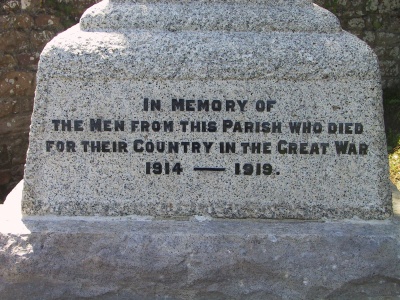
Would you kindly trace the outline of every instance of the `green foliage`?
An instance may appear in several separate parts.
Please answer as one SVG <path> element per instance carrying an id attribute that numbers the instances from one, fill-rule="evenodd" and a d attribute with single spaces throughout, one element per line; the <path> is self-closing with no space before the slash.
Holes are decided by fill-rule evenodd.
<path id="1" fill-rule="evenodd" d="M 397 133 L 393 131 L 393 130 L 389 128 L 387 131 L 387 137 L 388 153 L 392 153 L 399 149 L 400 149 L 400 133 Z"/>
<path id="2" fill-rule="evenodd" d="M 400 98 L 395 98 L 393 99 L 389 99 L 385 101 L 385 105 L 386 104 L 390 106 L 392 106 L 393 104 L 393 106 L 397 105 L 400 106 Z"/>
<path id="3" fill-rule="evenodd" d="M 386 126 L 386 133 L 388 149 L 389 156 L 390 178 L 395 185 L 399 188 L 400 186 L 400 97 L 397 95 L 393 95 L 388 97 L 384 97 L 385 120 Z"/>
<path id="4" fill-rule="evenodd" d="M 53 0 L 43 0 L 43 6 L 47 8 L 49 8 L 54 11 L 56 16 L 59 17 L 64 28 L 68 28 L 76 24 L 81 12 L 77 10 L 77 6 L 75 2 L 74 1 L 70 1 L 66 2 L 67 1 Z"/>
<path id="5" fill-rule="evenodd" d="M 373 24 L 374 29 L 376 30 L 382 27 L 382 25 L 378 20 L 374 20 L 372 26 Z"/>
<path id="6" fill-rule="evenodd" d="M 390 153 L 396 150 L 395 149 L 400 147 L 400 97 L 394 96 L 384 97 L 384 102 L 383 102 L 385 114 L 386 137 L 387 137 L 388 152 Z"/>
<path id="7" fill-rule="evenodd" d="M 324 7 L 330 11 L 334 13 L 337 13 L 338 11 L 338 4 L 339 6 L 338 2 L 340 1 L 336 0 L 328 0 L 330 1 L 325 1 L 325 3 Z"/>
<path id="8" fill-rule="evenodd" d="M 378 9 L 379 2 L 382 2 L 382 0 L 368 0 L 366 3 L 365 7 L 367 11 L 372 12 L 376 12 Z"/>

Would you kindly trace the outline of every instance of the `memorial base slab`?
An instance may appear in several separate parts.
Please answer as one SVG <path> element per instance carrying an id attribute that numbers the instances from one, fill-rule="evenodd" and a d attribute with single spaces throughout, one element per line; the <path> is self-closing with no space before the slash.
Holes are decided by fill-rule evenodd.
<path id="1" fill-rule="evenodd" d="M 400 295 L 400 225 L 398 215 L 389 220 L 381 221 L 343 220 L 339 221 L 318 221 L 223 220 L 194 217 L 183 220 L 170 220 L 141 217 L 68 217 L 34 216 L 21 218 L 18 201 L 23 184 L 19 184 L 1 209 L 0 258 L 0 299 L 317 299 L 358 299 L 370 297 L 390 299 Z M 394 207 L 396 213 L 399 199 L 398 194 L 394 194 Z"/>

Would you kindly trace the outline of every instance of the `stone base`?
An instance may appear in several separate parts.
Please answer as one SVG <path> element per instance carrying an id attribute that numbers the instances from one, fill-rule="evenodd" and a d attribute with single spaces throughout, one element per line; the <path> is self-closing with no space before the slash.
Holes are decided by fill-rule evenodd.
<path id="1" fill-rule="evenodd" d="M 400 225 L 398 215 L 387 221 L 365 221 L 349 220 L 328 222 L 248 220 L 209 220 L 198 216 L 187 220 L 161 220 L 139 217 L 33 217 L 21 218 L 18 201 L 22 186 L 21 182 L 1 209 L 0 240 L 0 299 L 198 299 L 361 299 L 367 297 L 392 297 L 400 295 Z"/>

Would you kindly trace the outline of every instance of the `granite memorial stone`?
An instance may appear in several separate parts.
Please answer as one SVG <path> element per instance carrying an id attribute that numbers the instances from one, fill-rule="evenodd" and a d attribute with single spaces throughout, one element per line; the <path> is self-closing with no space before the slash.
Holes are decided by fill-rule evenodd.
<path id="1" fill-rule="evenodd" d="M 41 55 L 25 178 L 12 192 L 0 210 L 0 299 L 42 300 L 65 299 L 195 299 L 393 299 L 400 295 L 400 239 L 398 206 L 392 216 L 388 178 L 379 71 L 375 55 L 366 44 L 342 30 L 333 15 L 306 0 L 181 0 L 108 0 L 95 5 L 84 14 L 78 25 L 61 34 L 48 44 Z M 392 198 L 399 203 L 399 193 Z"/>
<path id="2" fill-rule="evenodd" d="M 199 1 L 144 1 L 110 0 L 103 1 L 86 11 L 79 24 L 59 35 L 48 44 L 41 55 L 25 177 L 23 211 L 25 215 L 93 215 L 116 216 L 125 215 L 180 216 L 203 215 L 227 218 L 295 218 L 302 219 L 345 218 L 382 219 L 388 217 L 391 211 L 379 70 L 375 53 L 363 42 L 342 30 L 336 16 L 306 0 L 280 1 L 275 0 Z"/>

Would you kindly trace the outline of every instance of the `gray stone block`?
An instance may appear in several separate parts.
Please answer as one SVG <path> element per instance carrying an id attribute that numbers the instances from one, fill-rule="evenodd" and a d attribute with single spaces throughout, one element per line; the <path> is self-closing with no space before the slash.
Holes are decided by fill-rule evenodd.
<path id="1" fill-rule="evenodd" d="M 21 198 L 22 183 L 13 193 L 13 202 L 8 201 L 1 211 L 0 236 L 0 299 L 219 299 L 393 299 L 400 296 L 400 255 L 399 216 L 389 220 L 378 221 L 344 220 L 331 222 L 252 220 L 219 220 L 196 217 L 181 220 L 134 217 L 70 217 L 34 216 L 21 218 L 17 200 Z"/>
<path id="2" fill-rule="evenodd" d="M 199 1 L 191 2 L 169 1 L 104 1 L 89 9 L 82 18 L 80 24 L 59 35 L 48 44 L 41 55 L 35 103 L 26 168 L 23 210 L 26 215 L 105 215 L 182 216 L 201 215 L 219 218 L 336 219 L 358 217 L 365 219 L 386 219 L 391 212 L 379 69 L 374 53 L 365 43 L 340 29 L 337 19 L 331 14 L 307 1 L 240 1 Z M 227 143 L 235 150 L 226 151 Z"/>

